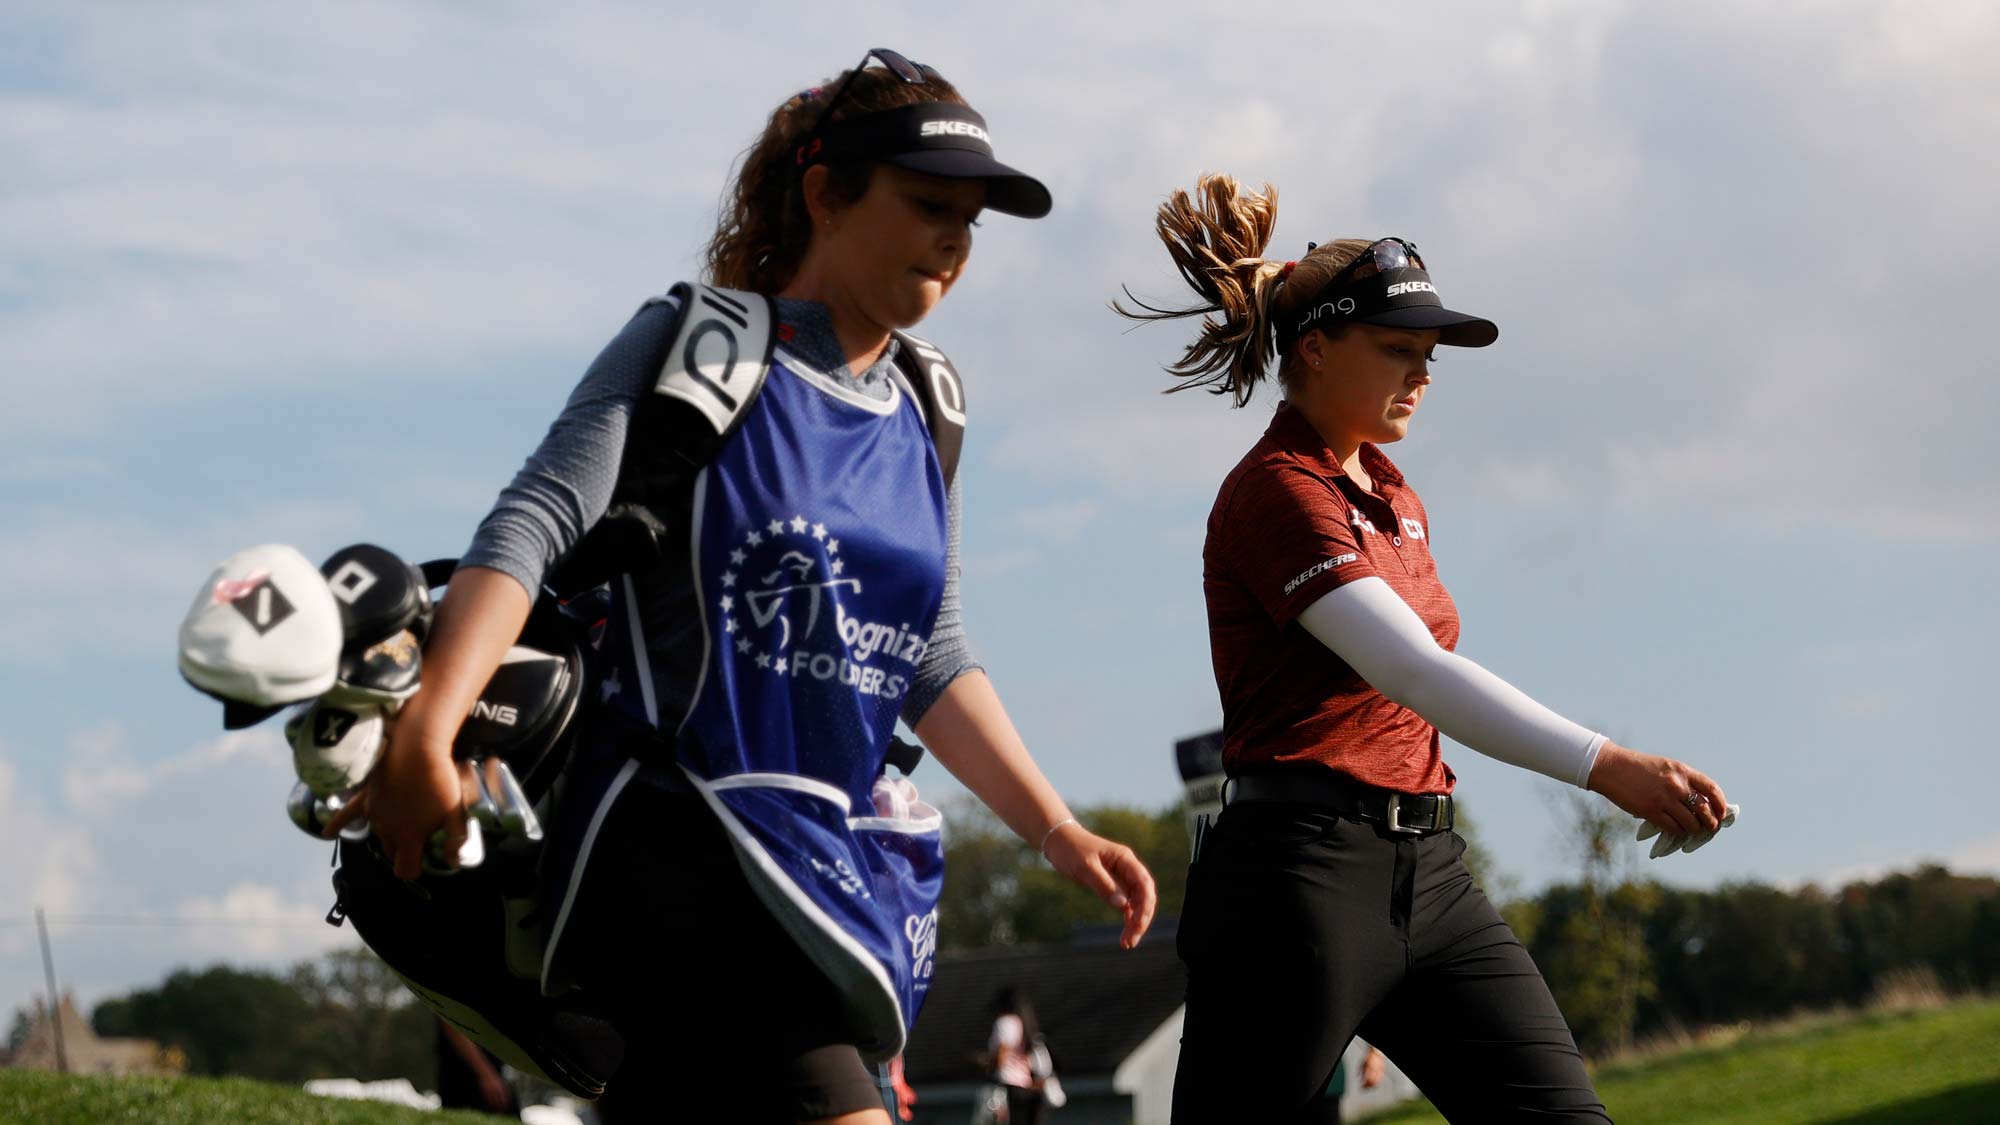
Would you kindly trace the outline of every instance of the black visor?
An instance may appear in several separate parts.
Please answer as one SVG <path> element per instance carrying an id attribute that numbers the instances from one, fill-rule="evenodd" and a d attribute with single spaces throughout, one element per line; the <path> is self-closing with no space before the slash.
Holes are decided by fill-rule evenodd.
<path id="1" fill-rule="evenodd" d="M 810 151 L 801 152 L 802 164 L 856 158 L 879 160 L 918 172 L 953 179 L 983 179 L 988 185 L 986 208 L 1026 218 L 1041 218 L 1051 211 L 1051 195 L 1040 181 L 995 160 L 983 117 L 969 107 L 953 103 L 927 102 L 858 116 L 829 125 Z"/>
<path id="2" fill-rule="evenodd" d="M 1445 308 L 1415 247 L 1398 239 L 1381 239 L 1340 272 L 1289 324 L 1280 325 L 1281 343 L 1288 343 L 1309 330 L 1344 323 L 1363 323 L 1410 330 L 1438 330 L 1440 345 L 1483 348 L 1497 340 L 1498 327 L 1489 320 Z"/>

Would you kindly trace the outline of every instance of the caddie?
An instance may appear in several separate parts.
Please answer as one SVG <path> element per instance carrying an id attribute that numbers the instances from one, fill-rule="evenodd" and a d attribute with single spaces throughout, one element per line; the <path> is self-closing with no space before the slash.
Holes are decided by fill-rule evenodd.
<path id="1" fill-rule="evenodd" d="M 870 1064 L 898 1054 L 931 972 L 942 861 L 937 814 L 881 767 L 897 721 L 1060 871 L 1122 912 L 1127 946 L 1144 935 L 1156 903 L 1152 878 L 1130 849 L 1082 829 L 1035 764 L 969 647 L 960 618 L 958 444 L 967 396 L 944 353 L 902 331 L 919 323 L 962 278 L 982 212 L 1041 218 L 1052 204 L 1042 183 L 996 160 L 986 122 L 936 71 L 879 48 L 833 80 L 785 100 L 745 155 L 705 258 L 705 281 L 646 304 L 605 348 L 476 534 L 441 602 L 425 655 L 423 685 L 404 707 L 371 785 L 342 815 L 366 815 L 400 876 L 415 877 L 427 837 L 463 823 L 451 749 L 460 724 L 560 564 L 571 564 L 613 508 L 649 527 L 643 550 L 617 538 L 598 708 L 571 768 L 544 864 L 545 990 L 580 989 L 610 1007 L 628 1046 L 605 1103 L 615 1113 L 622 1086 L 666 1091 L 672 1120 L 887 1122 Z"/>

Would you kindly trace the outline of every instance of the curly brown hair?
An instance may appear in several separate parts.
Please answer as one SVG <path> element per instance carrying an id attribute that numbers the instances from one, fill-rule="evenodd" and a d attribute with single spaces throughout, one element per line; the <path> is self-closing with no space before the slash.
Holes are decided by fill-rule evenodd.
<path id="1" fill-rule="evenodd" d="M 1307 301 L 1372 244 L 1366 239 L 1338 239 L 1315 245 L 1296 263 L 1262 258 L 1277 220 L 1277 190 L 1268 183 L 1254 193 L 1226 174 L 1207 173 L 1198 177 L 1194 195 L 1178 189 L 1159 207 L 1155 227 L 1183 278 L 1204 301 L 1186 308 L 1162 308 L 1148 304 L 1124 290 L 1138 310 L 1113 302 L 1113 308 L 1122 315 L 1142 322 L 1204 316 L 1199 336 L 1167 370 L 1184 381 L 1168 388 L 1169 393 L 1203 385 L 1213 393 L 1233 395 L 1234 406 L 1246 406 L 1277 350 L 1277 326 L 1298 313 Z M 1279 380 L 1289 381 L 1291 357 L 1280 356 Z"/>
<path id="2" fill-rule="evenodd" d="M 734 178 L 724 195 L 716 229 L 705 250 L 704 269 L 710 284 L 768 294 L 779 292 L 792 280 L 811 240 L 812 224 L 802 188 L 804 170 L 795 151 L 822 111 L 824 101 L 849 73 L 844 72 L 787 100 L 772 113 L 759 139 L 739 157 Z M 967 103 L 949 82 L 928 70 L 922 82 L 907 82 L 882 69 L 864 69 L 854 76 L 830 114 L 829 124 L 872 112 L 929 102 Z M 852 203 L 865 195 L 875 163 L 866 159 L 829 162 L 829 191 L 839 203 Z"/>

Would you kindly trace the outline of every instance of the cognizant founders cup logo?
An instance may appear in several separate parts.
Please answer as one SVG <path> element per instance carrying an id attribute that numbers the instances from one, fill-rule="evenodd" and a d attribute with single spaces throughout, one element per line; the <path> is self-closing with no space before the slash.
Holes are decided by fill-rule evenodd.
<path id="1" fill-rule="evenodd" d="M 868 621 L 847 611 L 858 604 L 864 588 L 861 576 L 849 573 L 837 539 L 825 525 L 796 514 L 788 520 L 774 518 L 748 532 L 740 545 L 732 549 L 716 595 L 725 640 L 740 661 L 758 674 L 841 682 L 863 695 L 894 701 L 907 692 L 910 674 L 923 657 L 928 641 L 908 625 Z"/>

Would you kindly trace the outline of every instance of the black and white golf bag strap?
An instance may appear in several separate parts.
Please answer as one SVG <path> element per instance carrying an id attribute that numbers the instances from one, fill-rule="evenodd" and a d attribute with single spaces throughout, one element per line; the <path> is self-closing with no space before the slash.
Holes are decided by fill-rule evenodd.
<path id="1" fill-rule="evenodd" d="M 553 571 L 546 585 L 561 595 L 589 589 L 657 558 L 668 542 L 668 528 L 681 517 L 686 487 L 732 435 L 764 386 L 776 347 L 777 313 L 773 299 L 757 294 L 683 281 L 641 309 L 672 301 L 679 311 L 659 357 L 656 383 L 636 408 L 627 436 L 611 504 L 604 515 Z M 895 375 L 921 407 L 947 486 L 954 480 L 963 444 L 967 408 L 963 383 L 949 359 L 930 342 L 896 331 Z"/>

